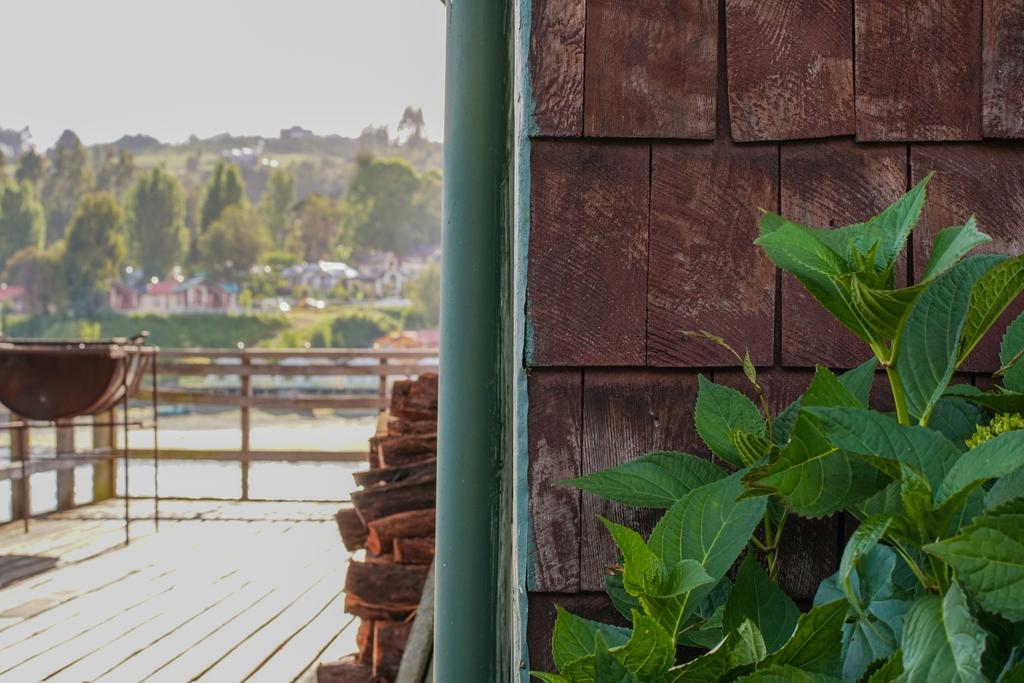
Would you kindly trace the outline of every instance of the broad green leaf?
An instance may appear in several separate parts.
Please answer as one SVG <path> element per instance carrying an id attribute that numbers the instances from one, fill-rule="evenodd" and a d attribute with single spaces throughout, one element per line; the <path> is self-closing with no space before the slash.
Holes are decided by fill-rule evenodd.
<path id="1" fill-rule="evenodd" d="M 1007 328 L 1001 340 L 1000 353 L 1000 360 L 1003 385 L 1008 389 L 1018 392 L 1024 391 L 1024 362 L 1020 362 L 1024 354 L 1024 313 L 1017 316 Z"/>
<path id="2" fill-rule="evenodd" d="M 848 256 L 854 251 L 866 254 L 873 246 L 877 246 L 877 257 L 879 265 L 892 268 L 919 218 L 926 198 L 926 188 L 933 174 L 929 174 L 899 199 L 880 213 L 862 223 L 844 227 L 831 232 L 830 238 L 834 240 L 844 240 L 848 246 L 842 253 Z"/>
<path id="3" fill-rule="evenodd" d="M 902 660 L 902 652 L 898 649 L 892 656 L 872 669 L 864 683 L 893 683 L 898 680 L 903 671 Z"/>
<path id="4" fill-rule="evenodd" d="M 615 571 L 605 576 L 604 583 L 606 592 L 611 600 L 614 607 L 627 621 L 631 616 L 633 610 L 640 608 L 640 602 L 625 589 L 623 579 L 623 575 L 621 571 Z"/>
<path id="5" fill-rule="evenodd" d="M 707 653 L 671 670 L 660 679 L 657 683 L 716 683 L 728 674 L 742 667 L 747 667 L 761 661 L 766 655 L 763 640 L 755 625 L 746 620 L 736 632 L 729 634 L 724 641 Z"/>
<path id="6" fill-rule="evenodd" d="M 927 280 L 944 272 L 954 265 L 976 247 L 991 241 L 991 237 L 977 230 L 975 218 L 971 216 L 963 226 L 950 227 L 940 230 L 933 240 L 932 251 L 922 279 Z"/>
<path id="7" fill-rule="evenodd" d="M 618 658 L 607 649 L 599 650 L 595 655 L 594 665 L 595 669 L 593 683 L 642 683 L 638 677 L 627 669 Z"/>
<path id="8" fill-rule="evenodd" d="M 870 333 L 875 344 L 881 347 L 887 342 L 896 338 L 913 304 L 928 286 L 928 282 L 920 283 L 909 288 L 897 289 L 875 289 L 864 283 L 855 274 L 848 277 L 851 306 L 860 319 L 865 330 Z"/>
<path id="9" fill-rule="evenodd" d="M 851 506 L 873 494 L 887 483 L 887 479 L 872 467 L 833 446 L 818 419 L 811 412 L 812 408 L 823 406 L 841 406 L 860 409 L 862 405 L 828 369 L 818 368 L 810 387 L 801 399 L 801 406 L 790 442 L 773 463 L 751 470 L 744 478 L 744 483 L 752 491 L 779 495 L 789 509 L 803 516 L 823 516 Z"/>
<path id="10" fill-rule="evenodd" d="M 800 403 L 799 399 L 790 403 L 775 419 L 772 426 L 772 440 L 778 446 L 783 446 L 790 440 L 792 433 L 798 414 Z"/>
<path id="11" fill-rule="evenodd" d="M 701 486 L 724 477 L 725 473 L 717 466 L 706 459 L 685 453 L 673 452 L 653 452 L 624 464 L 571 480 L 565 483 L 604 498 L 636 507 L 667 508 L 688 493 Z"/>
<path id="12" fill-rule="evenodd" d="M 984 410 L 965 399 L 946 396 L 937 402 L 928 423 L 929 428 L 937 431 L 960 447 L 966 439 L 972 435 L 978 425 L 986 421 L 986 414 Z"/>
<path id="13" fill-rule="evenodd" d="M 1024 255 L 1004 261 L 981 276 L 974 285 L 971 294 L 969 311 L 964 325 L 957 365 L 962 363 L 1006 309 L 1024 289 Z"/>
<path id="14" fill-rule="evenodd" d="M 809 612 L 800 616 L 796 629 L 789 641 L 778 651 L 764 660 L 766 665 L 787 665 L 796 667 L 809 672 L 838 676 L 841 670 L 842 628 L 847 610 L 846 600 L 838 600 L 827 604 L 816 606 Z"/>
<path id="15" fill-rule="evenodd" d="M 1024 412 L 1024 393 L 1007 390 L 997 386 L 989 392 L 985 392 L 978 388 L 971 385 L 957 384 L 949 387 L 945 392 L 945 396 L 963 399 L 997 413 L 1009 413 Z"/>
<path id="16" fill-rule="evenodd" d="M 571 679 L 566 676 L 558 674 L 535 671 L 531 671 L 529 675 L 545 683 L 572 683 Z"/>
<path id="17" fill-rule="evenodd" d="M 924 551 L 952 566 L 961 585 L 983 608 L 1013 621 L 1024 621 L 1024 501 L 1018 500 L 976 518 L 957 536 L 924 546 Z"/>
<path id="18" fill-rule="evenodd" d="M 998 479 L 984 495 L 984 508 L 990 510 L 999 507 L 1012 500 L 1024 497 L 1024 468 L 1020 468 Z"/>
<path id="19" fill-rule="evenodd" d="M 598 633 L 602 634 L 604 641 L 613 647 L 624 645 L 629 639 L 631 631 L 616 626 L 604 624 L 573 615 L 560 606 L 556 606 L 556 620 L 552 640 L 552 658 L 560 671 L 574 661 L 594 654 L 595 638 Z"/>
<path id="20" fill-rule="evenodd" d="M 735 466 L 743 468 L 744 464 L 733 442 L 733 431 L 739 431 L 761 435 L 767 431 L 764 419 L 757 407 L 746 396 L 732 388 L 715 384 L 701 375 L 699 379 L 699 389 L 694 418 L 698 433 L 713 453 Z"/>
<path id="21" fill-rule="evenodd" d="M 686 560 L 694 560 L 700 564 L 711 578 L 717 581 L 723 576 L 744 548 L 763 516 L 766 502 L 763 498 L 737 500 L 743 491 L 737 474 L 696 489 L 679 501 L 664 515 L 655 528 L 647 546 L 668 565 Z M 706 586 L 694 592 L 702 598 L 712 587 Z"/>
<path id="22" fill-rule="evenodd" d="M 846 390 L 858 400 L 863 407 L 867 407 L 873 386 L 877 361 L 873 356 L 872 358 L 858 366 L 839 375 L 838 380 Z"/>
<path id="23" fill-rule="evenodd" d="M 909 683 L 934 683 L 939 680 L 960 683 L 984 683 L 987 679 L 982 675 L 981 658 L 985 643 L 985 634 L 972 617 L 962 593 L 954 582 L 943 598 L 933 595 L 926 595 L 918 599 L 911 607 L 905 620 L 902 647 L 904 672 L 900 680 Z"/>
<path id="24" fill-rule="evenodd" d="M 646 594 L 661 594 L 664 569 L 664 565 L 657 555 L 649 549 L 642 536 L 633 530 L 602 517 L 598 518 L 606 526 L 616 543 L 623 557 L 623 585 L 629 594 L 635 596 Z"/>
<path id="25" fill-rule="evenodd" d="M 761 632 L 768 652 L 775 652 L 789 639 L 795 627 L 800 613 L 798 607 L 764 571 L 752 554 L 748 553 L 741 565 L 724 611 L 723 624 L 730 633 L 735 633 L 745 621 L 750 621 Z"/>
<path id="26" fill-rule="evenodd" d="M 680 644 L 699 647 L 706 649 L 712 649 L 727 635 L 723 623 L 725 606 L 733 586 L 732 581 L 727 577 L 723 577 L 699 603 L 683 625 L 679 640 Z"/>
<path id="27" fill-rule="evenodd" d="M 819 419 L 832 443 L 837 447 L 854 453 L 907 463 L 925 474 L 932 486 L 937 486 L 960 456 L 960 449 L 938 432 L 924 427 L 901 425 L 890 416 L 875 411 L 840 408 L 808 408 L 807 411 Z"/>
<path id="28" fill-rule="evenodd" d="M 879 542 L 887 530 L 892 520 L 890 516 L 880 515 L 863 521 L 851 536 L 844 549 L 839 568 L 839 577 L 846 599 L 858 613 L 863 615 L 866 608 L 861 602 L 860 597 L 855 593 L 853 583 L 855 571 L 862 558 L 870 552 Z"/>
<path id="29" fill-rule="evenodd" d="M 796 667 L 779 665 L 772 665 L 736 679 L 737 682 L 752 683 L 839 683 L 840 679 L 822 674 L 804 671 Z"/>
<path id="30" fill-rule="evenodd" d="M 967 316 L 972 289 L 976 280 L 999 261 L 998 257 L 979 256 L 966 259 L 932 282 L 914 303 L 904 323 L 895 354 L 894 366 L 904 389 L 908 410 L 913 417 L 926 419 L 948 384 L 956 367 L 961 336 Z"/>
<path id="31" fill-rule="evenodd" d="M 674 635 L 667 631 L 654 619 L 637 611 L 632 615 L 633 630 L 629 640 L 621 649 L 612 650 L 615 656 L 628 671 L 643 681 L 654 680 L 667 671 L 674 662 L 676 652 Z"/>
<path id="32" fill-rule="evenodd" d="M 767 212 L 762 215 L 759 238 L 754 243 L 762 247 L 769 259 L 781 269 L 794 275 L 817 300 L 827 310 L 841 323 L 866 342 L 870 339 L 853 310 L 847 294 L 837 278 L 848 270 L 843 258 L 822 242 L 819 234 L 827 231 L 815 231 L 787 220 L 773 213 Z"/>
<path id="33" fill-rule="evenodd" d="M 935 492 L 935 502 L 940 504 L 970 486 L 1007 475 L 1024 466 L 1024 430 L 1003 433 L 965 453 L 951 468 Z"/>
<path id="34" fill-rule="evenodd" d="M 843 626 L 842 673 L 844 680 L 855 680 L 861 678 L 873 662 L 890 656 L 899 644 L 903 621 L 916 581 L 906 566 L 889 547 L 876 545 L 865 553 L 855 565 L 848 590 L 843 584 L 841 571 L 822 582 L 813 602 L 818 605 L 845 598 L 850 591 L 854 597 L 846 622 Z M 852 605 L 860 605 L 860 610 L 854 609 Z"/>

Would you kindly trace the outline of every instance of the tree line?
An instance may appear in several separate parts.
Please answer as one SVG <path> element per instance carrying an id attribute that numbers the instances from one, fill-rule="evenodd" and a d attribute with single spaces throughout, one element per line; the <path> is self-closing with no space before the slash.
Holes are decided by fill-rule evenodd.
<path id="1" fill-rule="evenodd" d="M 240 167 L 227 160 L 219 160 L 193 202 L 179 178 L 161 166 L 145 170 L 137 168 L 131 152 L 111 147 L 94 159 L 74 132 L 66 131 L 46 155 L 30 150 L 8 165 L 0 156 L 0 270 L 6 283 L 24 287 L 31 313 L 70 311 L 79 316 L 90 316 L 105 307 L 110 284 L 129 266 L 144 278 L 165 278 L 177 267 L 185 274 L 201 273 L 238 284 L 252 277 L 253 267 L 264 263 L 283 264 L 322 259 L 346 260 L 363 252 L 392 251 L 400 254 L 440 242 L 440 171 L 418 172 L 406 160 L 361 154 L 355 160 L 351 180 L 343 196 L 331 197 L 315 193 L 298 198 L 295 175 L 287 168 L 274 168 L 261 195 L 251 202 Z"/>

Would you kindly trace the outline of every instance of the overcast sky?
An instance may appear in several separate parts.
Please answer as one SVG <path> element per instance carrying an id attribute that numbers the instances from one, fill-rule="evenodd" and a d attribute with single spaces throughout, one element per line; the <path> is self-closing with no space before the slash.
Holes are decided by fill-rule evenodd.
<path id="1" fill-rule="evenodd" d="M 52 0 L 3 0 L 0 46 L 0 126 L 12 129 L 30 125 L 37 147 L 50 147 L 64 128 L 71 128 L 88 144 L 111 141 L 125 134 L 146 133 L 168 142 L 182 141 L 192 133 L 204 137 L 223 132 L 276 136 L 280 128 L 298 124 L 318 132 L 355 136 L 368 124 L 396 126 L 406 104 L 423 108 L 429 137 L 440 140 L 442 129 L 445 12 L 439 0 Z"/>

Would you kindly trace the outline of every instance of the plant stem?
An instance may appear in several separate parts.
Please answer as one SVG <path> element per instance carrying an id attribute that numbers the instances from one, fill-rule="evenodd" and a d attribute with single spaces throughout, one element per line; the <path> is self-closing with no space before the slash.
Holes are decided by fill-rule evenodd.
<path id="1" fill-rule="evenodd" d="M 896 410 L 898 422 L 902 425 L 911 425 L 910 415 L 907 408 L 906 399 L 902 383 L 894 367 L 887 365 L 885 367 L 888 380 L 890 384 Z"/>

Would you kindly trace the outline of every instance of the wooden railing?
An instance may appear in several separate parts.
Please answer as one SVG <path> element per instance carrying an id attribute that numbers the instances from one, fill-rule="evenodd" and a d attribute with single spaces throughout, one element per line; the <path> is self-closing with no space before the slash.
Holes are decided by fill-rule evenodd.
<path id="1" fill-rule="evenodd" d="M 191 349 L 183 350 L 161 350 L 157 359 L 159 380 L 155 396 L 158 407 L 173 405 L 214 406 L 239 409 L 240 448 L 236 449 L 159 449 L 160 459 L 241 462 L 241 500 L 249 496 L 249 463 L 256 461 L 307 462 L 334 462 L 357 461 L 366 458 L 366 451 L 320 450 L 262 450 L 251 448 L 251 412 L 255 409 L 282 410 L 383 410 L 387 407 L 389 379 L 415 376 L 437 370 L 437 350 L 309 349 Z M 20 518 L 30 502 L 25 499 L 28 489 L 17 480 L 40 471 L 56 471 L 58 508 L 71 507 L 75 498 L 73 468 L 83 464 L 93 465 L 93 500 L 115 496 L 115 458 L 124 455 L 120 426 L 125 418 L 114 411 L 92 417 L 93 448 L 85 450 L 74 448 L 74 425 L 58 425 L 56 457 L 28 460 L 31 425 L 11 430 L 11 463 L 0 466 L 0 480 L 11 479 L 14 519 Z M 334 377 L 371 378 L 365 386 L 339 390 L 330 388 L 294 390 L 288 387 L 259 388 L 252 380 L 258 377 Z M 237 386 L 209 388 L 166 387 L 170 379 L 183 377 L 238 378 Z M 151 406 L 155 390 L 147 381 L 133 399 Z M 153 459 L 153 449 L 128 447 L 127 456 L 132 459 Z"/>

